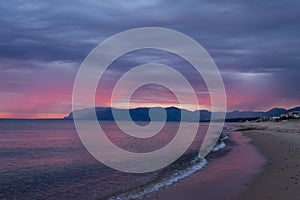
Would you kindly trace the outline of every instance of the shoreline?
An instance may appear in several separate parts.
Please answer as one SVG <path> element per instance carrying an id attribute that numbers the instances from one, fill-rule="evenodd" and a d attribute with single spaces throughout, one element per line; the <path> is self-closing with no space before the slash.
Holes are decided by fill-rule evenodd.
<path id="1" fill-rule="evenodd" d="M 187 199 L 191 200 L 206 199 L 214 200 L 223 199 L 221 200 L 228 199 L 228 200 L 237 199 L 247 187 L 246 187 L 260 172 L 261 174 L 265 163 L 265 159 L 258 152 L 254 146 L 249 143 L 251 140 L 240 132 L 233 132 L 235 126 L 231 126 L 233 129 L 225 133 L 230 135 L 230 139 L 232 143 L 229 148 L 231 149 L 223 156 L 207 158 L 208 164 L 203 169 L 173 185 L 151 194 L 143 198 L 147 200 L 155 200 L 157 199 L 166 200 L 170 199 L 175 200 Z M 247 155 L 241 158 L 241 154 Z"/>
<path id="2" fill-rule="evenodd" d="M 294 200 L 299 199 L 300 193 L 299 177 L 300 175 L 300 133 L 300 122 L 264 122 L 262 123 L 245 123 L 240 126 L 246 130 L 241 131 L 248 137 L 251 138 L 251 143 L 257 148 L 259 152 L 267 158 L 267 163 L 262 173 L 256 177 L 254 181 L 250 183 L 246 190 L 238 199 L 241 200 L 269 199 L 278 200 L 285 199 Z"/>
<path id="3" fill-rule="evenodd" d="M 226 156 L 231 150 L 232 145 L 233 141 L 230 141 L 230 137 L 226 134 L 221 134 L 217 143 L 211 152 L 204 158 L 200 158 L 198 151 L 191 152 L 182 156 L 181 159 L 185 156 L 184 161 L 187 164 L 184 169 L 177 170 L 172 173 L 168 174 L 160 174 L 160 179 L 158 178 L 144 185 L 128 191 L 124 192 L 117 193 L 108 197 L 109 200 L 122 199 L 143 199 L 162 190 L 166 188 L 171 187 L 175 184 L 191 176 L 201 170 L 206 166 L 208 160 L 215 159 Z M 178 163 L 179 159 L 174 163 Z"/>
<path id="4" fill-rule="evenodd" d="M 229 123 L 230 126 L 238 130 L 230 134 L 233 140 L 241 143 L 233 147 L 232 152 L 222 158 L 218 158 L 209 162 L 207 166 L 198 172 L 172 186 L 143 198 L 147 200 L 154 200 L 159 199 L 163 200 L 172 199 L 174 200 L 187 199 L 191 200 L 206 199 L 214 200 L 223 199 L 233 200 L 231 199 L 244 200 L 271 199 L 280 200 L 284 199 L 295 200 L 299 198 L 300 194 L 300 159 L 300 122 L 271 122 L 249 123 Z M 229 160 L 232 164 L 228 168 L 237 167 L 234 172 L 229 171 L 233 169 L 226 169 L 227 173 L 217 174 L 212 177 L 206 174 L 213 173 L 219 170 L 220 165 Z M 253 153 L 257 153 L 259 157 L 251 161 L 252 157 L 246 157 Z M 241 169 L 241 160 L 243 160 L 243 166 L 248 168 Z M 239 153 L 239 157 L 233 154 Z M 242 137 L 244 141 L 239 141 Z M 244 177 L 239 179 L 239 176 Z"/>

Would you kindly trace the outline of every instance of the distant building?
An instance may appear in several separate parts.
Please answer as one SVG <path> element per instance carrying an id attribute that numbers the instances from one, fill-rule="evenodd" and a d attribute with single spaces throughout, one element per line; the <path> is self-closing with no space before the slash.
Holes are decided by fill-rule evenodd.
<path id="1" fill-rule="evenodd" d="M 274 116 L 270 118 L 270 120 L 275 121 L 275 120 L 279 120 L 280 118 L 280 116 Z"/>
<path id="2" fill-rule="evenodd" d="M 300 111 L 293 111 L 295 112 L 291 112 L 291 116 L 294 118 L 300 118 Z"/>
<path id="3" fill-rule="evenodd" d="M 289 114 L 285 113 L 281 114 L 280 117 L 281 119 L 285 119 L 289 117 Z"/>
<path id="4" fill-rule="evenodd" d="M 292 111 L 294 112 L 285 113 L 280 115 L 280 119 L 296 118 L 300 118 L 300 111 Z"/>

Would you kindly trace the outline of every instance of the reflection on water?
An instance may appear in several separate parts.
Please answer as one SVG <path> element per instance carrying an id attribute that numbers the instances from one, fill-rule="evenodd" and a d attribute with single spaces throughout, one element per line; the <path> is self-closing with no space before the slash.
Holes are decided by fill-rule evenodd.
<path id="1" fill-rule="evenodd" d="M 147 183 L 157 178 L 163 170 L 145 174 L 129 174 L 116 171 L 105 166 L 96 160 L 87 152 L 79 139 L 72 121 L 54 120 L 0 120 L 0 199 L 6 198 L 11 199 L 17 198 L 28 199 L 96 199 L 103 198 L 114 193 L 124 191 Z M 178 128 L 178 123 L 174 122 L 167 123 L 160 133 L 155 136 L 148 139 L 141 139 L 133 138 L 121 132 L 113 122 L 102 122 L 101 124 L 107 135 L 115 144 L 126 150 L 136 152 L 149 152 L 162 147 L 166 144 L 171 141 Z M 201 124 L 197 137 L 188 152 L 199 150 L 202 138 L 207 128 L 207 124 Z M 186 128 L 196 125 L 189 123 L 185 123 Z"/>

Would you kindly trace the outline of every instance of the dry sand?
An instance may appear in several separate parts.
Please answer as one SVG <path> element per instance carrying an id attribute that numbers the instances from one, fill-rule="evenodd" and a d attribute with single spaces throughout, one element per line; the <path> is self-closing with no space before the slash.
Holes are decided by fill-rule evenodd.
<path id="1" fill-rule="evenodd" d="M 234 147 L 231 153 L 228 155 L 217 159 L 202 170 L 188 178 L 176 184 L 157 193 L 153 194 L 146 198 L 151 200 L 158 199 L 170 199 L 174 200 L 179 199 L 195 200 L 202 199 L 207 200 L 218 199 L 263 200 L 267 199 L 284 200 L 300 200 L 300 121 L 294 122 L 272 122 L 250 123 L 237 123 L 232 125 L 244 131 L 242 131 L 247 137 L 251 138 L 251 142 L 256 148 L 249 144 L 249 141 L 244 141 L 239 138 L 239 133 L 233 133 L 233 140 L 240 140 L 240 145 Z M 264 163 L 259 159 L 252 157 L 257 149 L 264 158 Z M 224 166 L 224 162 L 231 161 L 230 165 L 226 165 L 227 169 L 219 170 L 219 162 Z M 205 176 L 210 173 L 216 173 L 212 178 L 210 175 L 206 181 Z M 215 172 L 222 171 L 220 174 Z"/>
<path id="2" fill-rule="evenodd" d="M 300 121 L 295 121 L 293 122 L 275 122 L 253 123 L 243 123 L 241 128 L 248 129 L 255 129 L 253 130 L 244 131 L 245 134 L 252 139 L 252 142 L 267 159 L 267 164 L 263 173 L 256 178 L 254 182 L 251 183 L 245 192 L 241 195 L 239 199 L 244 200 L 258 200 L 262 199 L 289 200 L 296 200 L 300 199 L 300 125 Z"/>

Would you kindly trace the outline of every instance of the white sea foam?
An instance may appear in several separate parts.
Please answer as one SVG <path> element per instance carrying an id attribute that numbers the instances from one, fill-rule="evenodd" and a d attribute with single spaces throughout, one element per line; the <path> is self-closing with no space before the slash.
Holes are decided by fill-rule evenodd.
<path id="1" fill-rule="evenodd" d="M 212 151 L 214 152 L 219 151 L 219 150 L 224 148 L 226 146 L 224 142 L 222 140 L 222 142 L 215 146 Z"/>
<path id="2" fill-rule="evenodd" d="M 139 191 L 135 191 L 131 193 L 127 193 L 121 194 L 117 196 L 111 197 L 110 200 L 124 200 L 137 199 L 149 194 L 160 190 L 161 189 L 171 185 L 179 181 L 180 180 L 185 178 L 198 171 L 204 167 L 206 165 L 207 161 L 203 158 L 201 158 L 197 157 L 190 162 L 194 164 L 193 165 L 185 170 L 180 171 L 176 172 L 169 177 L 166 178 L 157 183 L 151 184 Z"/>
<path id="3" fill-rule="evenodd" d="M 207 163 L 206 159 L 205 158 L 195 157 L 191 162 L 192 166 L 191 166 L 184 170 L 178 171 L 174 173 L 170 176 L 156 183 L 151 184 L 142 188 L 134 190 L 129 193 L 124 193 L 116 196 L 112 196 L 109 200 L 126 200 L 139 199 L 148 194 L 159 191 L 161 189 L 171 185 L 179 181 L 180 180 L 185 178 L 189 176 L 202 169 Z M 229 136 L 225 135 L 222 139 L 221 137 L 221 142 L 214 147 L 212 151 L 214 152 L 219 151 L 219 150 L 224 148 L 226 145 L 223 141 L 229 138 Z"/>
<path id="4" fill-rule="evenodd" d="M 228 139 L 229 137 L 230 136 L 226 135 L 221 139 L 223 141 Z"/>
<path id="5" fill-rule="evenodd" d="M 212 151 L 215 152 L 220 150 L 224 148 L 224 147 L 227 145 L 223 142 L 229 138 L 228 134 L 227 136 L 225 133 L 221 139 L 220 138 L 221 142 L 214 147 Z"/>

